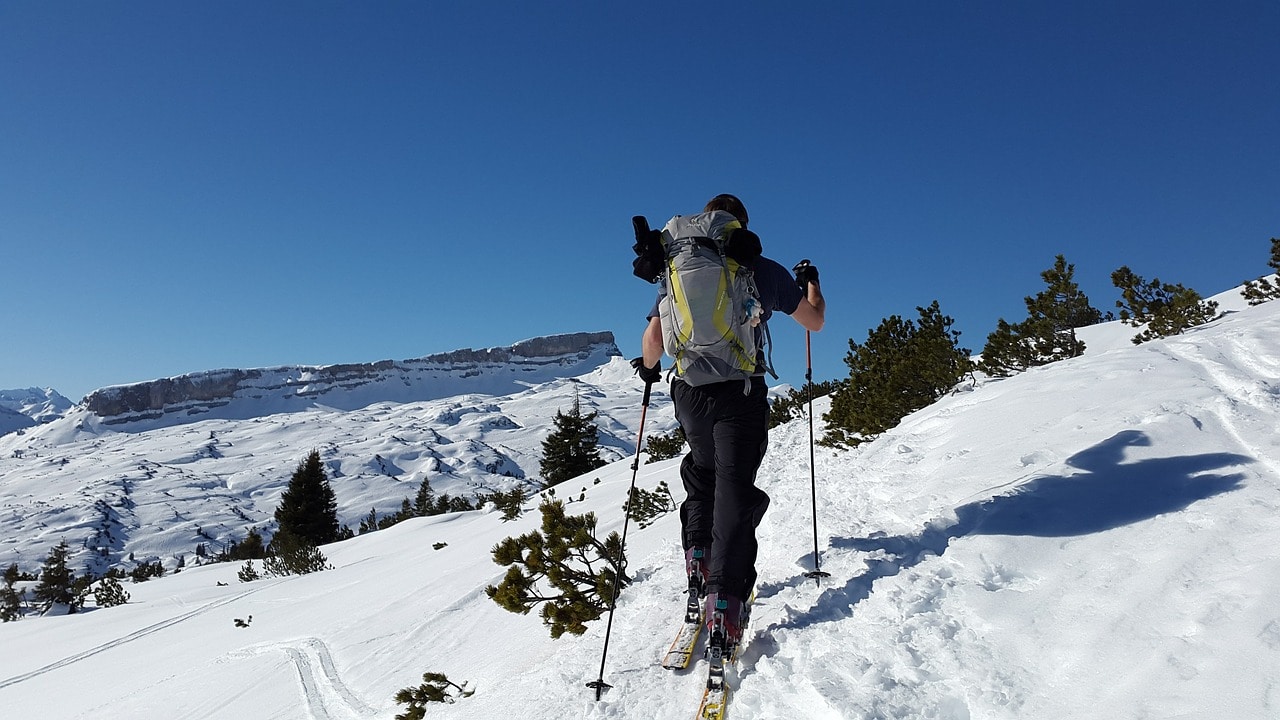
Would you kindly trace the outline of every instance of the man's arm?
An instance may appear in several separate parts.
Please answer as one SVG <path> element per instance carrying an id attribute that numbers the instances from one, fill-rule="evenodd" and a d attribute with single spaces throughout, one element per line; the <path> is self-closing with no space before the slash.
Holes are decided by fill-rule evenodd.
<path id="1" fill-rule="evenodd" d="M 661 323 L 660 318 L 656 316 L 651 318 L 643 333 L 641 342 L 643 359 L 645 367 L 652 368 L 657 366 L 664 352 Z"/>
<path id="2" fill-rule="evenodd" d="M 807 330 L 817 332 L 823 328 L 825 323 L 825 301 L 817 280 L 807 283 L 805 298 L 801 300 L 796 309 L 790 316 Z"/>

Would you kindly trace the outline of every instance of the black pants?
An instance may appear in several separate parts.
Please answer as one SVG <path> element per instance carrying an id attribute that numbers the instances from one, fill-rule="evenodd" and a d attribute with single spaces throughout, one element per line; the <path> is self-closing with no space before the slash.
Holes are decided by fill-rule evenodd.
<path id="1" fill-rule="evenodd" d="M 706 550 L 709 570 L 708 590 L 747 600 L 755 583 L 757 548 L 755 532 L 769 504 L 768 495 L 755 486 L 756 475 L 767 447 L 768 411 L 767 389 L 763 378 L 752 378 L 749 393 L 744 393 L 745 383 L 739 380 L 692 387 L 677 379 L 671 388 L 677 418 L 683 429 L 690 449 L 681 466 L 681 477 L 688 497 L 681 506 L 683 548 L 700 547 Z"/>

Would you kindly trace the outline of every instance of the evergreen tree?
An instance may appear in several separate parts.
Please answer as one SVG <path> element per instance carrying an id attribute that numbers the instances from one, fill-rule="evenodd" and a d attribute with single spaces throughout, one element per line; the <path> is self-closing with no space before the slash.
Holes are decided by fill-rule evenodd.
<path id="1" fill-rule="evenodd" d="M 954 387 L 972 368 L 968 350 L 957 345 L 960 332 L 951 330 L 954 321 L 940 312 L 936 299 L 928 308 L 917 307 L 920 316 L 918 324 L 895 315 L 884 320 L 879 327 L 870 332 L 865 345 L 849 340 L 850 351 L 844 360 L 850 369 L 850 377 L 840 385 L 832 397 L 831 410 L 823 417 L 829 422 L 822 444 L 855 446 L 893 427 L 906 415 L 932 403 Z"/>
<path id="2" fill-rule="evenodd" d="M 541 615 L 553 638 L 558 638 L 566 632 L 579 635 L 586 631 L 586 622 L 599 618 L 607 609 L 616 577 L 624 585 L 630 582 L 625 573 L 625 559 L 620 536 L 615 531 L 602 541 L 596 537 L 596 519 L 593 513 L 577 516 L 567 516 L 563 502 L 547 500 L 540 505 L 542 516 L 541 531 L 532 531 L 518 537 L 505 539 L 492 549 L 495 564 L 510 566 L 500 585 L 486 587 L 486 594 L 503 608 L 515 613 L 525 614 L 542 603 Z"/>
<path id="3" fill-rule="evenodd" d="M 424 477 L 421 482 L 416 494 L 413 507 L 417 516 L 426 516 L 431 515 L 434 508 L 435 499 L 435 495 L 428 478 Z"/>
<path id="4" fill-rule="evenodd" d="M 1252 307 L 1274 299 L 1280 299 L 1280 278 L 1274 279 L 1263 277 L 1256 280 L 1246 282 L 1242 291 L 1242 295 Z M 1269 265 L 1275 273 L 1280 273 L 1280 238 L 1271 238 L 1271 255 Z"/>
<path id="5" fill-rule="evenodd" d="M 580 401 L 576 396 L 571 410 L 568 414 L 558 411 L 553 419 L 554 430 L 543 442 L 543 457 L 540 464 L 540 472 L 546 487 L 551 487 L 567 480 L 587 473 L 606 464 L 598 454 L 598 429 L 595 423 L 596 413 L 582 414 Z"/>
<path id="6" fill-rule="evenodd" d="M 686 439 L 682 427 L 678 427 L 664 435 L 654 435 L 647 438 L 645 446 L 646 464 L 663 460 L 674 458 L 680 455 L 686 443 Z"/>
<path id="7" fill-rule="evenodd" d="M 69 613 L 75 613 L 79 608 L 82 600 L 77 590 L 77 578 L 68 566 L 69 548 L 64 539 L 50 551 L 42 567 L 39 582 L 33 590 L 34 599 L 42 605 L 42 611 L 47 611 L 55 604 L 67 605 Z"/>
<path id="8" fill-rule="evenodd" d="M 13 563 L 4 570 L 3 577 L 3 587 L 0 587 L 0 621 L 7 622 L 19 619 L 22 614 L 22 607 L 25 597 L 25 591 L 20 591 L 15 587 L 21 576 L 17 563 Z"/>
<path id="9" fill-rule="evenodd" d="M 396 720 L 423 720 L 426 716 L 426 704 L 431 702 L 452 703 L 459 698 L 470 697 L 476 690 L 468 689 L 466 680 L 460 685 L 449 680 L 444 674 L 428 672 L 423 674 L 423 684 L 416 688 L 406 687 L 397 692 L 394 698 L 396 702 L 407 706 L 406 711 L 395 716 Z M 450 689 L 456 690 L 456 696 Z"/>
<path id="10" fill-rule="evenodd" d="M 1137 328 L 1146 323 L 1146 328 L 1131 339 L 1135 345 L 1151 340 L 1177 335 L 1192 327 L 1206 323 L 1216 317 L 1218 305 L 1215 301 L 1203 300 L 1197 292 L 1178 284 L 1161 283 L 1157 277 L 1148 283 L 1125 266 L 1112 273 L 1112 283 L 1122 291 L 1122 300 L 1116 302 L 1122 322 Z"/>
<path id="11" fill-rule="evenodd" d="M 115 577 L 108 576 L 99 581 L 98 586 L 93 592 L 96 604 L 100 607 L 106 608 L 126 604 L 131 597 Z"/>
<path id="12" fill-rule="evenodd" d="M 502 518 L 504 522 L 518 519 L 524 511 L 524 504 L 528 498 L 528 494 L 523 486 L 518 486 L 507 492 L 497 491 L 483 497 L 485 501 L 492 502 L 496 508 L 502 513 Z"/>
<path id="13" fill-rule="evenodd" d="M 238 542 L 232 541 L 220 557 L 219 561 L 231 561 L 261 559 L 265 557 L 267 553 L 262 536 L 256 528 L 251 528 L 243 541 Z"/>
<path id="14" fill-rule="evenodd" d="M 792 388 L 783 396 L 773 399 L 770 404 L 769 427 L 773 428 L 796 419 L 804 419 L 810 397 L 815 398 L 823 397 L 833 393 L 839 388 L 839 383 L 834 381 L 825 381 L 815 384 L 808 380 L 803 387 L 799 389 Z"/>
<path id="15" fill-rule="evenodd" d="M 327 559 L 310 539 L 282 529 L 276 533 L 269 545 L 267 557 L 263 561 L 263 568 L 269 575 L 276 576 L 300 575 L 330 569 Z"/>
<path id="16" fill-rule="evenodd" d="M 1074 265 L 1066 263 L 1063 255 L 1057 255 L 1054 266 L 1040 274 L 1048 287 L 1033 297 L 1024 298 L 1028 313 L 1027 320 L 1013 325 L 1000 318 L 996 331 L 988 336 L 979 366 L 983 371 L 996 376 L 1007 376 L 1033 367 L 1084 354 L 1085 344 L 1076 337 L 1075 329 L 1096 324 L 1104 319 L 1103 314 L 1091 305 L 1088 298 L 1074 281 Z"/>
<path id="17" fill-rule="evenodd" d="M 303 463 L 299 464 L 282 495 L 281 501 L 274 514 L 280 530 L 316 546 L 336 541 L 339 534 L 336 498 L 322 464 L 318 451 L 313 450 Z"/>
<path id="18" fill-rule="evenodd" d="M 629 494 L 629 499 L 622 508 L 629 518 L 637 522 L 639 528 L 644 529 L 650 526 L 660 517 L 677 509 L 678 505 L 671 493 L 669 487 L 665 481 L 660 481 L 653 491 L 648 491 L 637 486 L 630 489 Z"/>

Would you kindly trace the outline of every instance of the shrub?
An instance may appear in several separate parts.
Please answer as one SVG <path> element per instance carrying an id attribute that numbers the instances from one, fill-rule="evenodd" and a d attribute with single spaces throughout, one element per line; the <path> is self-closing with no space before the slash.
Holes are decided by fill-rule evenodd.
<path id="1" fill-rule="evenodd" d="M 869 333 L 866 343 L 861 345 L 849 340 L 850 351 L 844 360 L 850 369 L 850 377 L 839 386 L 832 398 L 831 410 L 823 417 L 828 421 L 827 431 L 821 442 L 828 445 L 855 446 L 893 427 L 906 415 L 930 404 L 952 389 L 972 368 L 968 350 L 957 346 L 959 332 L 950 330 L 954 320 L 941 314 L 938 302 L 934 301 L 928 308 L 917 307 L 920 317 L 918 324 L 895 315 L 884 320 L 879 327 Z"/>
<path id="2" fill-rule="evenodd" d="M 623 585 L 630 581 L 625 574 L 625 558 L 620 536 L 615 531 L 602 541 L 596 537 L 596 519 L 593 513 L 568 517 L 563 502 L 548 499 L 539 506 L 542 516 L 541 530 L 502 540 L 492 550 L 494 563 L 509 566 L 501 584 L 486 587 L 486 594 L 503 608 L 515 613 L 526 614 L 541 603 L 541 616 L 552 637 L 557 639 L 565 633 L 580 634 L 585 632 L 587 622 L 599 618 L 608 608 L 616 580 Z"/>
<path id="3" fill-rule="evenodd" d="M 1206 323 L 1215 318 L 1218 306 L 1216 302 L 1203 300 L 1197 292 L 1178 284 L 1161 283 L 1157 277 L 1147 282 L 1124 265 L 1112 274 L 1112 283 L 1122 291 L 1122 300 L 1116 302 L 1122 322 L 1135 327 L 1146 325 L 1144 330 L 1131 339 L 1135 345 L 1155 339 L 1177 335 L 1192 327 Z"/>
<path id="4" fill-rule="evenodd" d="M 423 674 L 423 683 L 416 688 L 406 687 L 396 693 L 395 702 L 409 706 L 404 712 L 395 716 L 397 720 L 421 720 L 425 718 L 426 704 L 431 702 L 452 703 L 459 698 L 469 697 L 475 693 L 474 689 L 467 689 L 465 680 L 461 685 L 451 682 L 444 674 L 428 672 Z"/>

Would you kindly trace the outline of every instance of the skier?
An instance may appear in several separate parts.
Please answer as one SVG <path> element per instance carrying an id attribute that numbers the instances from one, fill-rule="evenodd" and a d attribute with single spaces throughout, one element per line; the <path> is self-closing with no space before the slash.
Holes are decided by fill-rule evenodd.
<path id="1" fill-rule="evenodd" d="M 767 445 L 769 407 L 764 373 L 768 369 L 763 349 L 767 335 L 763 327 L 775 310 L 789 315 L 808 331 L 821 331 L 825 321 L 825 301 L 819 285 L 817 268 L 805 261 L 796 266 L 794 275 L 772 259 L 759 255 L 751 268 L 762 312 L 760 326 L 756 328 L 757 366 L 747 381 L 736 379 L 692 385 L 680 378 L 679 363 L 670 388 L 676 414 L 690 448 L 679 469 L 687 497 L 681 506 L 682 540 L 691 587 L 697 586 L 704 595 L 705 621 L 708 627 L 721 618 L 727 650 L 739 644 L 743 628 L 743 603 L 749 600 L 756 578 L 757 541 L 755 533 L 770 500 L 754 483 Z M 659 308 L 664 292 L 660 291 L 642 336 L 642 356 L 631 361 L 641 379 L 650 384 L 661 380 L 661 357 L 664 351 L 662 320 Z M 722 194 L 710 200 L 702 212 L 724 211 L 732 215 L 745 230 L 749 217 L 743 203 L 734 195 Z"/>

